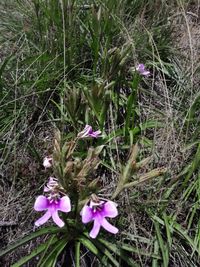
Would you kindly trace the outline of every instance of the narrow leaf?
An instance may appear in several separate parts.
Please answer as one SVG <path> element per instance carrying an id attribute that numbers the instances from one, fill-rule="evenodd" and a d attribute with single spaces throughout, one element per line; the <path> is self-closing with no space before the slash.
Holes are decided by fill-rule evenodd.
<path id="1" fill-rule="evenodd" d="M 0 257 L 8 253 L 9 253 L 19 247 L 40 236 L 42 235 L 51 234 L 57 233 L 62 231 L 66 231 L 66 228 L 63 228 L 61 229 L 57 227 L 51 226 L 49 227 L 43 228 L 37 231 L 32 233 L 16 242 L 13 244 L 9 246 L 4 250 L 3 249 L 0 253 Z"/>

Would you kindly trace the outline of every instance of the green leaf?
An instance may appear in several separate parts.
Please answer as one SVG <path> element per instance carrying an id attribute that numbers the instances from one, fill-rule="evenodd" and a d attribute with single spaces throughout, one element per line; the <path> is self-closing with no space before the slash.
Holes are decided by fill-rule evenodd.
<path id="1" fill-rule="evenodd" d="M 121 247 L 124 250 L 130 252 L 136 253 L 137 255 L 141 255 L 147 257 L 158 259 L 161 259 L 160 255 L 157 253 L 148 252 L 140 250 L 136 247 L 136 248 L 132 246 L 124 244 L 122 244 Z"/>
<path id="2" fill-rule="evenodd" d="M 56 265 L 57 259 L 60 254 L 63 250 L 67 244 L 69 240 L 68 238 L 64 237 L 64 238 L 55 243 L 51 251 L 49 251 L 49 253 L 44 260 L 42 260 L 41 264 L 36 265 L 39 267 L 54 267 Z"/>
<path id="3" fill-rule="evenodd" d="M 140 128 L 142 132 L 143 131 L 147 129 L 156 128 L 160 128 L 164 127 L 164 124 L 158 121 L 152 120 L 147 121 L 145 122 L 140 124 Z"/>
<path id="4" fill-rule="evenodd" d="M 66 228 L 63 228 L 61 229 L 57 227 L 51 226 L 49 227 L 43 228 L 33 233 L 32 233 L 18 241 L 12 245 L 8 246 L 6 249 L 1 251 L 0 253 L 0 257 L 5 255 L 5 254 L 9 253 L 19 247 L 36 238 L 42 235 L 49 234 L 54 234 L 62 231 L 66 231 Z"/>
<path id="5" fill-rule="evenodd" d="M 98 121 L 100 121 L 100 115 L 96 107 L 95 103 L 95 99 L 92 98 L 92 97 L 89 93 L 87 88 L 86 87 L 82 87 L 83 91 L 83 92 L 85 96 L 88 101 L 88 103 L 91 109 L 94 113 Z"/>
<path id="6" fill-rule="evenodd" d="M 45 257 L 46 254 L 49 248 L 52 243 L 53 242 L 50 242 L 54 240 L 54 236 L 52 236 L 49 240 L 49 241 L 44 251 L 43 252 L 37 265 L 40 266 L 41 264 L 41 263 Z"/>
<path id="7" fill-rule="evenodd" d="M 181 188 L 185 188 L 186 186 L 186 185 L 192 176 L 195 171 L 199 168 L 200 164 L 200 144 L 199 144 L 194 158 L 192 162 L 191 166 L 188 173 L 185 178 L 182 184 Z"/>
<path id="8" fill-rule="evenodd" d="M 170 249 L 172 245 L 172 239 L 170 230 L 169 219 L 167 215 L 165 214 L 167 213 L 163 213 L 163 216 L 165 224 L 167 237 L 167 241 L 169 246 Z"/>
<path id="9" fill-rule="evenodd" d="M 22 266 L 27 262 L 31 260 L 38 255 L 43 251 L 45 250 L 48 245 L 49 241 L 48 239 L 48 241 L 42 244 L 41 244 L 36 248 L 32 250 L 31 254 L 28 255 L 22 258 L 17 262 L 14 264 L 10 266 L 12 267 L 18 267 Z M 53 241 L 52 239 L 51 241 L 51 245 L 53 245 L 58 239 L 59 238 L 55 236 Z"/>
<path id="10" fill-rule="evenodd" d="M 125 135 L 127 136 L 129 128 L 130 128 L 131 119 L 133 116 L 133 104 L 136 100 L 135 101 L 136 96 L 136 92 L 134 91 L 133 91 L 128 98 L 127 103 L 127 108 L 125 122 Z"/>
<path id="11" fill-rule="evenodd" d="M 126 251 L 124 251 L 122 246 L 118 244 L 118 245 L 113 244 L 109 242 L 104 239 L 99 239 L 97 240 L 101 243 L 114 253 L 120 258 L 124 260 L 128 265 L 134 267 L 138 266 L 137 263 L 132 260 L 125 252 Z"/>
<path id="12" fill-rule="evenodd" d="M 91 252 L 99 259 L 102 265 L 103 266 L 107 267 L 108 265 L 107 261 L 107 257 L 104 257 L 107 255 L 103 255 L 95 245 L 88 239 L 89 237 L 90 236 L 86 233 L 85 232 L 85 236 L 80 236 L 82 237 L 78 238 L 78 241 L 81 243 Z M 88 238 L 84 237 L 87 236 Z"/>
<path id="13" fill-rule="evenodd" d="M 169 225 L 168 227 L 171 233 L 175 233 L 179 235 L 182 239 L 184 241 L 190 245 L 192 249 L 198 253 L 199 256 L 200 254 L 200 252 L 198 248 L 192 238 L 188 235 L 187 230 L 183 229 L 182 226 L 175 221 L 173 220 L 170 221 L 168 217 Z M 156 215 L 152 215 L 150 214 L 151 217 L 154 222 L 158 222 L 160 225 L 165 226 L 165 224 L 164 220 L 163 220 L 157 216 Z"/>
<path id="14" fill-rule="evenodd" d="M 112 262 L 113 266 L 119 267 L 120 266 L 116 259 L 114 258 L 108 249 L 97 240 L 92 241 L 94 242 L 94 244 L 98 247 L 99 251 L 103 254 Z"/>
<path id="15" fill-rule="evenodd" d="M 154 244 L 154 254 L 158 254 L 159 252 L 159 246 L 158 241 L 159 240 L 155 239 Z M 158 259 L 157 258 L 153 258 L 152 263 L 152 267 L 158 267 L 159 266 L 158 263 Z"/>
<path id="16" fill-rule="evenodd" d="M 95 255 L 98 257 L 99 256 L 99 252 L 96 246 L 89 240 L 83 237 L 80 237 L 78 240 L 89 250 Z"/>
<path id="17" fill-rule="evenodd" d="M 160 223 L 154 222 L 156 233 L 160 249 L 162 254 L 163 264 L 164 267 L 168 267 L 169 261 L 169 252 L 168 248 L 164 242 L 164 241 L 161 235 L 161 232 L 159 224 Z"/>

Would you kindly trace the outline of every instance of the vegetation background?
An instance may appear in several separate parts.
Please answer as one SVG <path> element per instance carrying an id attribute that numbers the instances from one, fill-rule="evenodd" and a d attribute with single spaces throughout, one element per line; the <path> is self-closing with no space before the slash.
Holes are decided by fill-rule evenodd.
<path id="1" fill-rule="evenodd" d="M 156 178 L 147 177 L 146 181 L 120 194 L 117 200 L 120 213 L 117 223 L 120 233 L 117 238 L 125 242 L 132 258 L 138 266 L 199 266 L 200 254 L 200 172 L 200 140 L 199 41 L 199 1 L 181 0 L 170 1 L 156 0 L 59 0 L 1 0 L 0 7 L 0 62 L 0 192 L 1 196 L 0 209 L 0 228 L 1 248 L 32 232 L 36 215 L 33 209 L 34 198 L 40 194 L 47 176 L 42 164 L 42 159 L 51 152 L 55 129 L 59 129 L 68 136 L 76 135 L 87 123 L 103 132 L 103 138 L 92 145 L 104 144 L 105 148 L 96 177 L 101 177 L 102 189 L 100 193 L 109 198 L 116 185 L 122 167 L 127 161 L 131 146 L 137 142 L 139 147 L 138 161 L 147 158 L 138 174 L 134 178 L 142 177 L 153 169 L 161 167 L 167 168 L 167 173 Z M 36 244 L 30 243 L 2 260 L 1 266 L 9 266 L 32 249 Z M 143 63 L 152 72 L 149 78 L 136 76 L 134 69 L 138 63 Z M 25 266 L 35 266 L 33 262 Z"/>

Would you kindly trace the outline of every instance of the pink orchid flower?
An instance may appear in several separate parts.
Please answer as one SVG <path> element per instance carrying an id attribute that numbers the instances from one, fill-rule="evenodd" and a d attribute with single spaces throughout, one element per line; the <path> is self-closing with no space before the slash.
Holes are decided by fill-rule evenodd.
<path id="1" fill-rule="evenodd" d="M 48 193 L 48 197 L 42 195 L 38 196 L 36 200 L 34 205 L 34 209 L 37 211 L 46 211 L 46 213 L 39 219 L 35 222 L 35 226 L 39 226 L 45 223 L 52 217 L 53 221 L 60 227 L 64 227 L 64 223 L 60 218 L 57 211 L 61 211 L 67 213 L 71 211 L 71 205 L 69 197 L 67 196 L 60 197 L 60 195 L 59 191 L 62 187 L 59 184 L 57 179 L 53 177 L 50 177 L 48 182 L 46 186 L 44 188 L 44 192 Z"/>
<path id="2" fill-rule="evenodd" d="M 46 168 L 44 169 L 49 168 L 52 166 L 52 161 L 53 161 L 52 157 L 48 156 L 46 157 L 45 157 L 43 161 L 43 166 Z"/>
<path id="3" fill-rule="evenodd" d="M 93 227 L 89 234 L 91 238 L 96 238 L 99 232 L 101 227 L 102 227 L 109 232 L 114 234 L 118 233 L 118 229 L 109 223 L 106 219 L 106 217 L 113 218 L 117 216 L 118 212 L 116 206 L 117 206 L 115 202 L 109 201 L 104 201 L 94 202 L 91 200 L 89 205 L 85 205 L 81 211 L 82 221 L 85 224 L 91 222 L 89 221 L 94 221 Z"/>
<path id="4" fill-rule="evenodd" d="M 39 219 L 35 222 L 35 225 L 38 226 L 42 225 L 45 223 L 52 217 L 53 221 L 60 227 L 64 227 L 64 223 L 60 218 L 58 214 L 58 211 L 61 211 L 67 213 L 71 211 L 71 205 L 70 200 L 68 196 L 64 196 L 61 198 L 54 199 L 53 196 L 50 198 L 44 197 L 46 196 L 40 195 L 42 196 L 38 196 L 36 200 L 34 205 L 34 209 L 37 211 L 45 211 L 46 209 L 46 213 Z"/>
<path id="5" fill-rule="evenodd" d="M 136 69 L 141 75 L 145 76 L 149 76 L 150 74 L 150 70 L 149 72 L 146 68 L 145 70 L 145 65 L 143 64 L 138 64 L 138 67 L 137 65 Z"/>
<path id="6" fill-rule="evenodd" d="M 88 137 L 98 138 L 101 133 L 101 132 L 100 130 L 94 131 L 93 130 L 91 126 L 90 125 L 86 125 L 84 129 L 82 129 L 84 130 L 78 133 L 78 138 L 90 138 Z"/>

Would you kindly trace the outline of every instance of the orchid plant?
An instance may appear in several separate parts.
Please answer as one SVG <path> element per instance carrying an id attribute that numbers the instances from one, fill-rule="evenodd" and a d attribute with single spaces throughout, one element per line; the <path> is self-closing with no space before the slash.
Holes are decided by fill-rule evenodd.
<path id="1" fill-rule="evenodd" d="M 90 125 L 86 125 L 84 129 L 78 133 L 76 137 L 69 141 L 63 141 L 60 132 L 57 132 L 54 142 L 54 148 L 52 156 L 45 156 L 43 163 L 45 170 L 48 168 L 52 173 L 44 187 L 43 194 L 37 197 L 34 204 L 34 210 L 37 212 L 43 212 L 42 216 L 37 219 L 34 223 L 38 230 L 1 253 L 2 255 L 35 238 L 46 235 L 45 241 L 33 250 L 31 254 L 23 258 L 13 266 L 21 266 L 34 257 L 40 254 L 40 259 L 35 266 L 42 267 L 54 267 L 58 261 L 61 266 L 71 266 L 75 258 L 75 267 L 80 267 L 81 262 L 88 255 L 82 256 L 85 251 L 89 251 L 98 259 L 102 266 L 121 266 L 119 262 L 125 262 L 129 266 L 135 266 L 135 263 L 128 255 L 126 250 L 125 252 L 119 242 L 117 247 L 111 241 L 120 230 L 115 225 L 118 221 L 112 219 L 117 217 L 119 213 L 117 207 L 117 203 L 113 201 L 120 194 L 123 189 L 132 187 L 147 180 L 160 175 L 166 171 L 163 169 L 156 169 L 137 179 L 131 182 L 130 179 L 138 169 L 146 164 L 149 160 L 148 158 L 140 162 L 136 162 L 138 150 L 137 144 L 133 146 L 127 165 L 123 167 L 117 186 L 110 199 L 104 198 L 98 194 L 100 187 L 100 178 L 93 178 L 94 173 L 101 161 L 99 156 L 104 147 L 103 145 L 95 147 L 89 147 L 86 157 L 82 158 L 78 153 L 79 143 L 82 139 L 86 141 L 91 138 L 97 138 L 101 136 L 101 130 L 94 131 Z M 47 226 L 52 220 L 55 226 Z M 102 238 L 107 231 L 107 238 Z"/>

